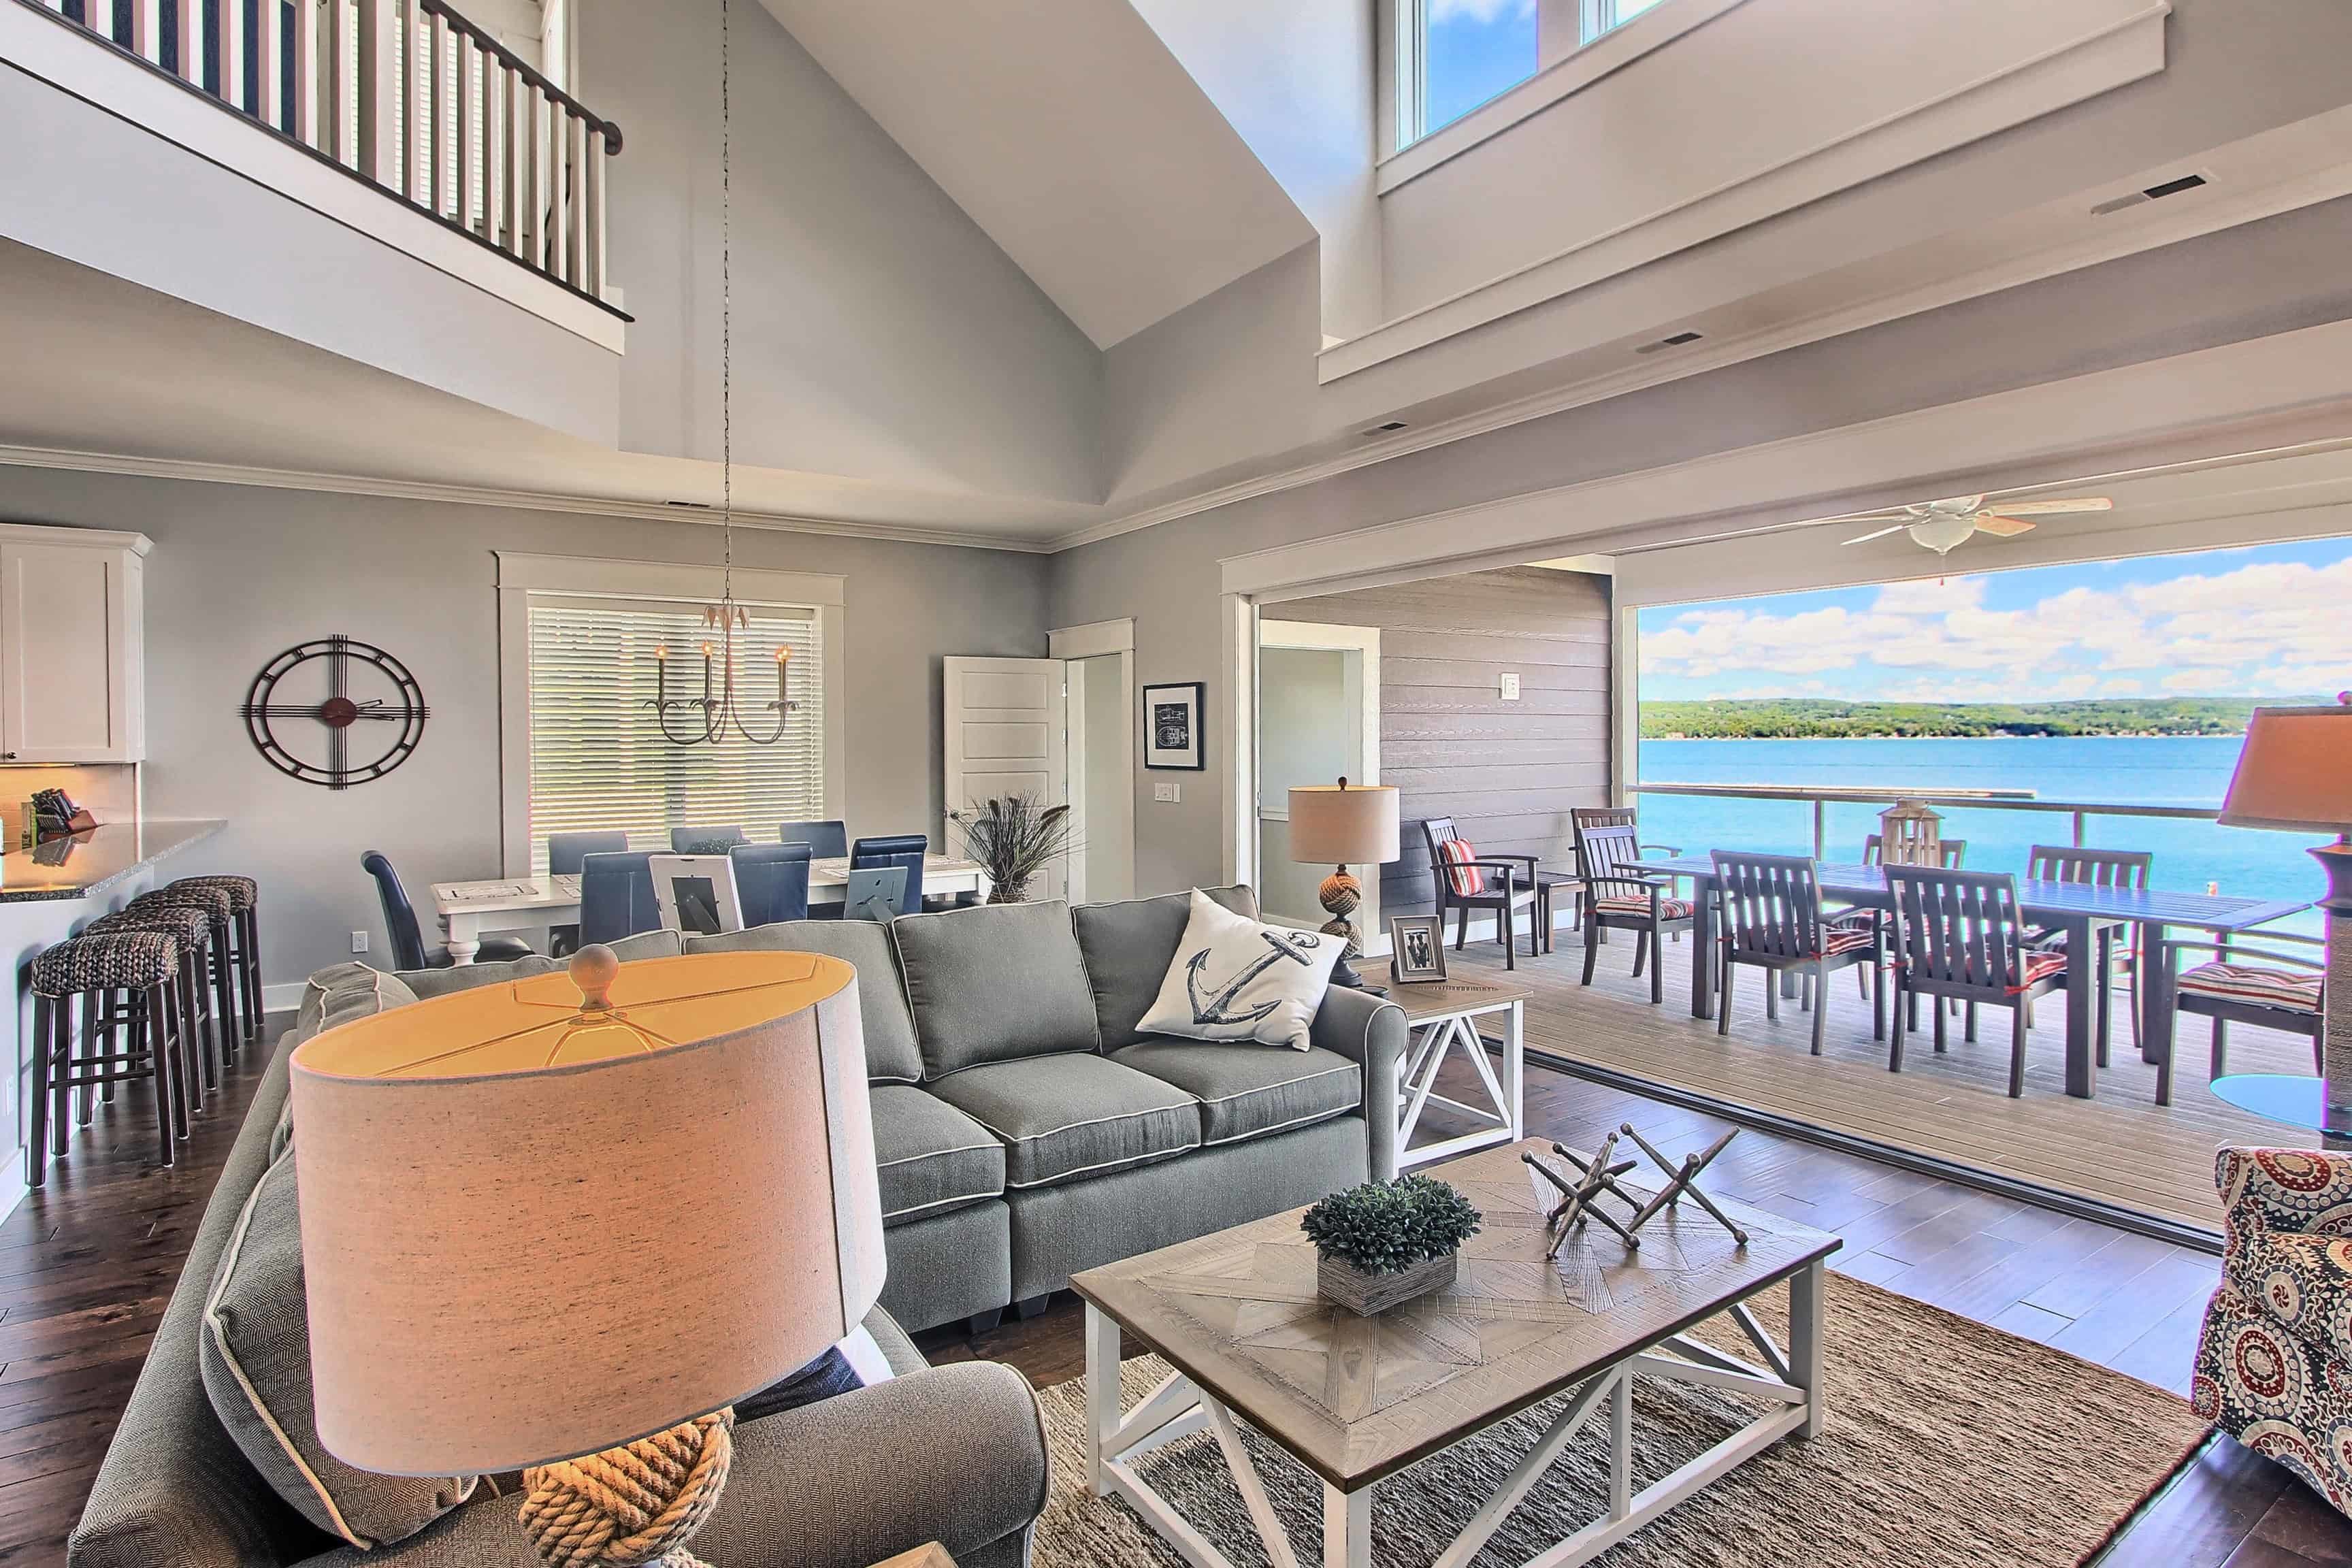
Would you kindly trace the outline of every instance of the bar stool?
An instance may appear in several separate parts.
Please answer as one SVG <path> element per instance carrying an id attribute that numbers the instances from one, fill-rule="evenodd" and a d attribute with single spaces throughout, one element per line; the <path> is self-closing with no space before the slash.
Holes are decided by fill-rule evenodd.
<path id="1" fill-rule="evenodd" d="M 225 890 L 231 896 L 235 938 L 231 955 L 235 963 L 244 1010 L 243 1040 L 251 1041 L 259 1037 L 264 1012 L 257 910 L 257 882 L 252 878 L 236 875 L 206 875 L 176 879 L 169 888 L 208 887 Z"/>
<path id="2" fill-rule="evenodd" d="M 229 955 L 236 921 L 234 898 L 228 890 L 215 887 L 173 884 L 139 896 L 127 907 L 132 910 L 176 907 L 194 908 L 205 913 L 212 932 L 205 971 L 211 977 L 218 1017 L 224 1022 L 224 1045 L 238 1037 L 239 1021 L 235 994 L 238 984 Z"/>
<path id="3" fill-rule="evenodd" d="M 176 940 L 166 932 L 126 931 L 70 938 L 44 949 L 34 961 L 30 978 L 35 999 L 34 1060 L 27 1179 L 32 1187 L 44 1185 L 53 1136 L 57 1153 L 63 1153 L 70 1138 L 68 1092 L 77 1092 L 82 1119 L 89 1117 L 90 1089 L 143 1079 L 154 1080 L 160 1159 L 165 1167 L 175 1163 L 177 1138 L 185 1135 L 187 1104 L 165 1031 L 183 961 Z M 127 994 L 131 1036 L 118 1051 L 110 1035 L 100 1050 L 97 1026 L 99 1008 L 110 1007 L 118 993 Z M 81 998 L 81 1048 L 77 1060 L 72 1013 L 74 998 Z"/>
<path id="4" fill-rule="evenodd" d="M 181 963 L 173 1022 L 181 1050 L 180 1069 L 184 1073 L 193 1110 L 201 1110 L 205 1099 L 219 1087 L 219 1073 L 229 1048 L 226 1026 L 214 1005 L 205 980 L 213 932 L 205 911 L 192 907 L 152 906 L 143 909 L 127 909 L 90 922 L 82 934 L 101 935 L 121 931 L 153 931 L 171 935 L 181 947 Z M 110 1041 L 118 1020 L 108 1008 L 98 1021 Z"/>

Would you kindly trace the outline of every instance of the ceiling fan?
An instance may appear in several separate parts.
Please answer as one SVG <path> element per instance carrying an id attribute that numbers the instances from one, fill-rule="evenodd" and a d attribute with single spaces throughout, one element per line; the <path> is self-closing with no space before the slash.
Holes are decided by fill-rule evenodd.
<path id="1" fill-rule="evenodd" d="M 1987 507 L 1988 497 L 1980 494 L 1934 500 L 1828 520 L 1843 522 L 1886 521 L 1889 525 L 1843 542 L 1848 545 L 1867 542 L 1898 531 L 1907 531 L 1915 543 L 1944 555 L 1979 531 L 1998 537 L 2015 537 L 2037 527 L 2032 517 L 2110 510 L 2114 503 L 2106 497 L 2090 497 L 2013 502 Z"/>

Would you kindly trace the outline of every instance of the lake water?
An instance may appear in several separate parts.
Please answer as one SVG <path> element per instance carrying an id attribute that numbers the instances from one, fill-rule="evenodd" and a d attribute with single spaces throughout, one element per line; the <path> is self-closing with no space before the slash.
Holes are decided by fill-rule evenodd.
<path id="1" fill-rule="evenodd" d="M 2032 789 L 2041 800 L 2219 807 L 2242 745 L 2236 737 L 2084 737 L 2005 739 L 1645 740 L 1640 742 L 1638 776 L 1643 783 L 1764 784 L 1836 788 L 1890 785 L 1932 794 L 1968 789 Z M 2318 897 L 2323 877 L 2305 851 L 2315 836 L 2223 827 L 2207 821 L 2091 816 L 2084 836 L 2090 847 L 2153 851 L 2152 885 L 2197 892 L 2215 884 L 2224 895 L 2297 899 Z M 1713 847 L 1802 854 L 1812 850 L 1811 804 L 1640 795 L 1643 837 L 1701 853 Z M 2031 845 L 2070 843 L 2073 819 L 2065 815 L 1942 807 L 1941 837 L 1967 840 L 1967 868 L 2023 872 Z M 1830 804 L 1825 858 L 1854 862 L 1884 805 Z M 2308 911 L 2284 927 L 2316 935 L 2320 917 Z"/>

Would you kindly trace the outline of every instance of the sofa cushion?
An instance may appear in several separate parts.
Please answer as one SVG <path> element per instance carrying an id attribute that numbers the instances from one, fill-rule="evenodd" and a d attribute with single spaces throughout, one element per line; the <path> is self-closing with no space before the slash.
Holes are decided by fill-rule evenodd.
<path id="1" fill-rule="evenodd" d="M 923 1062 L 887 927 L 871 921 L 803 920 L 772 923 L 736 932 L 688 938 L 684 946 L 688 953 L 746 951 L 804 951 L 826 954 L 849 962 L 857 972 L 859 1005 L 868 1078 L 871 1082 L 913 1084 L 923 1076 Z"/>
<path id="2" fill-rule="evenodd" d="M 354 963 L 333 965 L 314 973 L 308 980 L 298 1013 L 296 1038 L 305 1039 L 323 1029 L 418 1000 L 418 994 L 399 975 Z"/>
<path id="3" fill-rule="evenodd" d="M 900 917 L 889 923 L 928 1079 L 936 1079 L 982 1064 L 1098 1048 L 1093 998 L 1066 902 L 1055 901 L 985 906 Z"/>
<path id="4" fill-rule="evenodd" d="M 1344 947 L 1343 940 L 1332 934 L 1272 926 L 1233 913 L 1198 890 L 1192 892 L 1186 929 L 1157 996 L 1139 1027 L 1150 1032 L 1211 1041 L 1255 1041 L 1307 1050 L 1313 1021 Z"/>
<path id="5" fill-rule="evenodd" d="M 932 1084 L 929 1090 L 964 1112 L 1006 1144 L 1006 1185 L 1011 1188 L 1036 1187 L 1094 1175 L 1183 1152 L 1202 1143 L 1200 1113 L 1193 1097 L 1158 1079 L 1087 1053 L 983 1064 Z"/>
<path id="6" fill-rule="evenodd" d="M 395 974 L 422 1000 L 484 986 L 557 972 L 564 966 L 559 961 L 535 954 L 514 960 L 432 969 L 398 971 Z"/>
<path id="7" fill-rule="evenodd" d="M 1318 1047 L 1303 1051 L 1259 1044 L 1206 1043 L 1181 1038 L 1148 1037 L 1113 1055 L 1111 1060 L 1171 1084 L 1200 1100 L 1204 1143 L 1220 1145 L 1355 1111 L 1361 1104 L 1361 1068 L 1349 1058 Z"/>
<path id="8" fill-rule="evenodd" d="M 249 1195 L 215 1273 L 199 1338 L 200 1373 L 214 1411 L 245 1457 L 284 1500 L 321 1530 L 362 1548 L 401 1541 L 466 1500 L 474 1489 L 474 1478 L 403 1478 L 367 1472 L 344 1464 L 327 1451 L 316 1434 L 294 1160 L 281 1158 L 265 1173 Z"/>
<path id="9" fill-rule="evenodd" d="M 871 1113 L 885 1225 L 893 1225 L 1003 1194 L 1006 1163 L 1004 1144 L 972 1119 L 920 1089 L 907 1085 L 876 1084 L 870 1089 Z"/>
<path id="10" fill-rule="evenodd" d="M 1190 891 L 1150 898 L 1076 906 L 1071 917 L 1094 998 L 1102 1050 L 1112 1052 L 1140 1038 L 1139 1024 L 1159 992 L 1190 917 Z M 1253 890 L 1246 885 L 1207 889 L 1208 897 L 1233 912 L 1255 919 L 1258 908 Z"/>

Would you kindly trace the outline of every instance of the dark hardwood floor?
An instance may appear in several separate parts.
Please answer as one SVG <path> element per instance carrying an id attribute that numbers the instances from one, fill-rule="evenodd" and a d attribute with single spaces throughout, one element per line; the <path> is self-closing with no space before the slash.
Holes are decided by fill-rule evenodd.
<path id="1" fill-rule="evenodd" d="M 256 1080 L 263 1058 L 251 1051 L 231 1074 L 172 1172 L 153 1167 L 145 1100 L 135 1088 L 108 1109 L 42 1189 L 0 1224 L 0 1564 L 58 1563 Z M 1842 1234 L 1848 1243 L 1837 1264 L 1847 1272 L 2176 1390 L 2184 1389 L 2201 1305 L 2216 1274 L 2214 1258 L 1788 1139 L 1747 1131 L 1711 1171 L 1711 1188 Z M 2145 1510 L 2105 1560 L 2110 1568 L 2352 1568 L 2352 1527 L 2274 1466 L 2224 1440 L 2214 1444 Z M 1588 1145 L 1608 1128 L 1630 1120 L 1671 1153 L 1704 1143 L 1725 1124 L 1565 1075 L 1531 1069 L 1527 1101 L 1530 1131 Z M 935 1361 L 985 1355 L 1014 1363 L 1042 1387 L 1081 1373 L 1081 1311 L 1065 1292 L 1040 1316 L 971 1341 L 950 1330 L 919 1336 Z"/>

